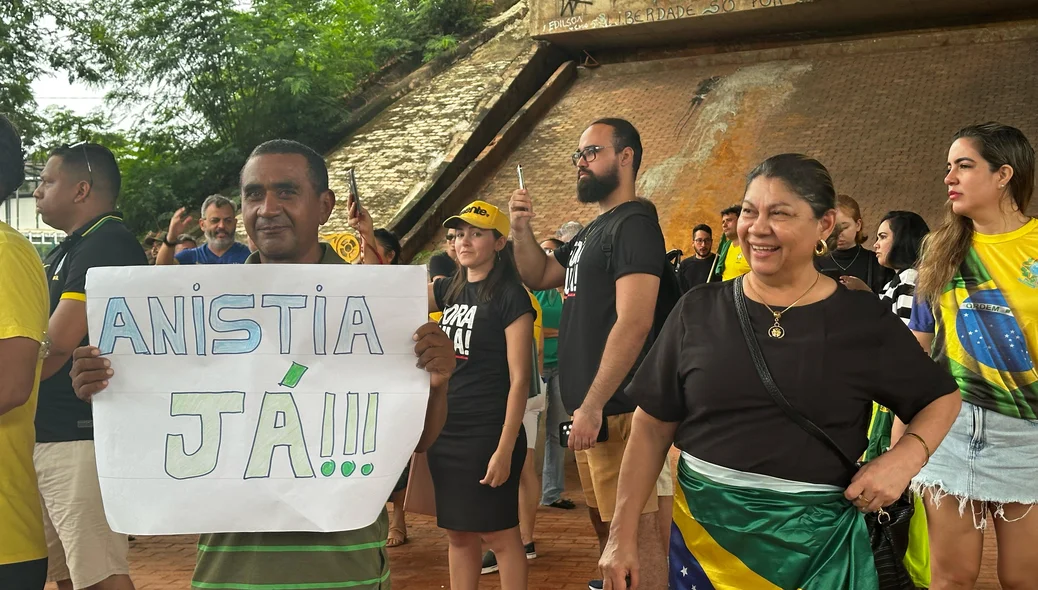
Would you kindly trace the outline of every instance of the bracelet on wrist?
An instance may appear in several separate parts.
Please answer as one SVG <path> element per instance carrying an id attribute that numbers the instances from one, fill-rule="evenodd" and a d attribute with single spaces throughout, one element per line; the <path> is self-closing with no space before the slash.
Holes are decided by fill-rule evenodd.
<path id="1" fill-rule="evenodd" d="M 919 435 L 915 433 L 911 432 L 905 432 L 903 437 L 911 437 L 919 442 L 922 446 L 926 455 L 926 460 L 923 465 L 925 466 L 928 463 L 929 459 L 932 455 L 930 451 L 929 447 L 923 438 Z"/>

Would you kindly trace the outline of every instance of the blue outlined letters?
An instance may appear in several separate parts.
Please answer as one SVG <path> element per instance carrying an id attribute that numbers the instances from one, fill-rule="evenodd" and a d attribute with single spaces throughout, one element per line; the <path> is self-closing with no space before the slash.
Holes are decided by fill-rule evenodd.
<path id="1" fill-rule="evenodd" d="M 210 306 L 209 318 L 212 329 L 217 333 L 246 332 L 246 337 L 237 339 L 223 338 L 214 339 L 212 346 L 212 354 L 246 354 L 254 351 L 259 346 L 262 335 L 262 329 L 256 321 L 249 319 L 225 320 L 220 313 L 225 309 L 254 309 L 254 295 L 237 295 L 225 294 L 214 298 Z"/>
<path id="2" fill-rule="evenodd" d="M 326 294 L 270 293 L 240 294 L 192 295 L 188 306 L 188 295 L 152 296 L 129 299 L 121 296 L 108 298 L 98 344 L 103 355 L 112 354 L 118 347 L 121 354 L 156 355 L 196 356 L 251 354 L 263 345 L 264 336 L 273 338 L 276 324 L 277 354 L 350 355 L 354 354 L 385 355 L 374 314 L 364 296 L 335 297 L 330 301 Z M 323 293 L 323 286 L 316 285 L 317 293 Z"/>
<path id="3" fill-rule="evenodd" d="M 131 343 L 135 354 L 150 354 L 143 335 L 124 297 L 113 297 L 108 300 L 98 345 L 102 355 L 110 354 L 114 351 L 115 345 L 120 338 L 128 339 Z"/>
<path id="4" fill-rule="evenodd" d="M 365 340 L 369 354 L 384 354 L 367 303 L 363 296 L 351 296 L 347 299 L 340 326 L 338 339 L 333 354 L 351 354 L 353 350 L 354 340 L 359 337 Z"/>

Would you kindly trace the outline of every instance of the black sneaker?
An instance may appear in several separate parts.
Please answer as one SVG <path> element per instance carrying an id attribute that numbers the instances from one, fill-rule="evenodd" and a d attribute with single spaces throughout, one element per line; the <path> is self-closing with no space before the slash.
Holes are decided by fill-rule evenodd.
<path id="1" fill-rule="evenodd" d="M 603 580 L 590 580 L 588 584 L 589 590 L 603 590 L 604 586 Z"/>
<path id="2" fill-rule="evenodd" d="M 488 551 L 484 554 L 482 562 L 481 575 L 493 573 L 498 571 L 498 565 L 495 554 L 491 551 Z M 524 545 L 526 557 L 529 560 L 535 559 L 537 556 L 534 542 Z"/>
<path id="3" fill-rule="evenodd" d="M 498 571 L 498 565 L 495 554 L 491 551 L 487 551 L 483 556 L 481 574 L 482 575 L 493 573 Z"/>

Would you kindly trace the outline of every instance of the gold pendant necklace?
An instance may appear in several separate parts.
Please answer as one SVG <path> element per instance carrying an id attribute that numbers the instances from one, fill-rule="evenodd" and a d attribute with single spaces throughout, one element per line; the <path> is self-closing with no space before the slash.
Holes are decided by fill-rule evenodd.
<path id="1" fill-rule="evenodd" d="M 816 278 L 809 289 L 795 301 L 780 312 L 776 312 L 762 297 L 758 291 L 757 293 L 761 298 L 761 303 L 772 313 L 774 320 L 774 324 L 768 331 L 769 337 L 776 339 L 782 339 L 785 334 L 785 330 L 780 324 L 781 316 L 799 303 L 817 284 L 821 275 L 820 273 L 816 273 Z M 750 283 L 744 283 L 747 285 Z"/>

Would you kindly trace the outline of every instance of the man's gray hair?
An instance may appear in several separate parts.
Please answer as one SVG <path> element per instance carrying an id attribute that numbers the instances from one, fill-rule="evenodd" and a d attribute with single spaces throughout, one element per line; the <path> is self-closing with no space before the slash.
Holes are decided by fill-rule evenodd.
<path id="1" fill-rule="evenodd" d="M 556 238 L 564 242 L 568 242 L 574 238 L 583 228 L 582 224 L 576 221 L 571 221 L 564 223 L 556 233 Z"/>
<path id="2" fill-rule="evenodd" d="M 206 198 L 201 207 L 201 217 L 204 218 L 207 210 L 210 206 L 214 205 L 218 208 L 230 207 L 234 213 L 237 213 L 237 207 L 234 201 L 220 194 L 213 194 Z"/>

